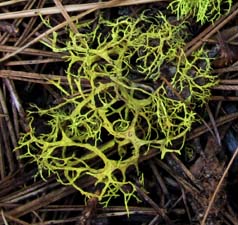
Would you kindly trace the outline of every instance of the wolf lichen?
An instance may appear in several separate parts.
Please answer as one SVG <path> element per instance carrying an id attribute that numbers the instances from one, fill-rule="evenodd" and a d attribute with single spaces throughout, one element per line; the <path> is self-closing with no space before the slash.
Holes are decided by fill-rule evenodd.
<path id="1" fill-rule="evenodd" d="M 108 21 L 101 16 L 95 25 L 95 21 L 84 22 L 78 25 L 79 33 L 75 34 L 69 30 L 69 37 L 63 46 L 57 34 L 53 34 L 51 48 L 57 52 L 67 52 L 68 56 L 64 58 L 69 64 L 66 72 L 69 84 L 67 87 L 55 82 L 54 85 L 61 91 L 63 101 L 46 109 L 41 109 L 35 106 L 35 110 L 29 112 L 29 132 L 23 135 L 19 142 L 19 147 L 27 150 L 22 157 L 29 158 L 38 165 L 40 175 L 44 178 L 44 171 L 48 171 L 48 175 L 55 174 L 59 182 L 66 185 L 71 185 L 88 197 L 98 197 L 100 201 L 108 202 L 112 197 L 116 197 L 120 192 L 123 194 L 126 207 L 130 198 L 135 196 L 136 187 L 128 178 L 128 167 L 135 167 L 139 175 L 138 160 L 141 155 L 146 154 L 150 148 L 157 149 L 161 154 L 162 159 L 168 152 L 180 153 L 186 135 L 195 119 L 194 105 L 202 105 L 210 95 L 209 88 L 215 84 L 215 76 L 209 75 L 210 63 L 205 52 L 201 49 L 188 59 L 183 52 L 185 24 L 171 25 L 161 13 L 151 16 L 144 12 L 138 18 L 128 17 L 121 17 L 113 21 Z M 101 191 L 99 195 L 92 190 L 84 189 L 79 185 L 78 181 L 82 176 L 93 178 Z M 45 133 L 40 133 L 34 123 L 40 116 L 45 122 Z M 177 149 L 173 148 L 173 142 L 182 143 Z"/>
<path id="2" fill-rule="evenodd" d="M 178 18 L 181 18 L 185 16 L 192 16 L 196 18 L 197 22 L 201 22 L 203 24 L 207 21 L 213 21 L 219 17 L 221 16 L 222 6 L 225 6 L 226 11 L 229 11 L 232 5 L 232 0 L 174 0 L 170 3 L 169 7 L 176 13 Z"/>

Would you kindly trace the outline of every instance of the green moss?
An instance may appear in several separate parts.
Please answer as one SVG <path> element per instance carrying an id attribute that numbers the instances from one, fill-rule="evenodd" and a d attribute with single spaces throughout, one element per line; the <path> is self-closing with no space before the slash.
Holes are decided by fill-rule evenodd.
<path id="1" fill-rule="evenodd" d="M 41 109 L 35 106 L 35 110 L 29 111 L 30 129 L 19 141 L 19 148 L 27 150 L 22 157 L 29 158 L 38 165 L 40 175 L 44 179 L 44 171 L 48 171 L 48 175 L 55 174 L 59 182 L 66 185 L 71 185 L 89 198 L 97 195 L 93 191 L 85 190 L 76 182 L 83 176 L 93 178 L 96 185 L 100 186 L 101 192 L 97 197 L 102 202 L 107 204 L 110 199 L 122 193 L 124 197 L 126 207 L 130 198 L 135 196 L 136 189 L 133 183 L 128 180 L 127 173 L 129 167 L 136 168 L 139 177 L 138 160 L 142 154 L 146 154 L 150 148 L 157 149 L 161 154 L 162 159 L 169 151 L 179 153 L 185 140 L 186 135 L 195 119 L 194 105 L 201 106 L 210 95 L 209 88 L 215 84 L 215 76 L 209 75 L 210 63 L 205 52 L 201 49 L 188 59 L 183 52 L 184 41 L 182 36 L 186 27 L 184 23 L 173 27 L 161 13 L 148 17 L 146 11 L 137 18 L 127 17 L 121 17 L 112 22 L 100 17 L 95 30 L 93 21 L 78 25 L 79 33 L 75 34 L 69 30 L 69 38 L 63 47 L 58 47 L 60 43 L 59 38 L 56 33 L 53 35 L 51 48 L 57 52 L 66 52 L 70 55 L 64 58 L 68 62 L 67 75 L 69 86 L 65 87 L 55 82 L 54 84 L 62 94 L 64 101 L 47 109 Z M 45 133 L 39 133 L 33 122 L 40 117 L 45 120 Z M 177 149 L 173 148 L 173 141 L 180 141 L 181 145 Z"/>
<path id="2" fill-rule="evenodd" d="M 229 11 L 232 5 L 232 0 L 174 0 L 170 3 L 169 7 L 177 14 L 177 16 L 179 19 L 185 16 L 192 16 L 196 18 L 197 22 L 205 23 L 207 21 L 213 21 L 219 17 L 221 16 L 222 7 L 220 6 L 225 5 L 227 11 Z"/>

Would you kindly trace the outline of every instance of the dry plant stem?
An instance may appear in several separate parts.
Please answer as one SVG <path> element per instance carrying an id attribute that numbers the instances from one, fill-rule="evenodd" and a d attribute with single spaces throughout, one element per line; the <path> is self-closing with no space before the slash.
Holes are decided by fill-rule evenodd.
<path id="1" fill-rule="evenodd" d="M 136 189 L 139 194 L 143 199 L 146 202 L 150 205 L 151 205 L 151 206 L 158 214 L 159 215 L 165 220 L 168 225 L 172 224 L 172 223 L 168 217 L 167 218 L 166 211 L 158 206 L 145 192 L 145 191 L 142 190 L 138 185 L 139 185 L 137 181 L 136 184 L 137 182 Z"/>
<path id="2" fill-rule="evenodd" d="M 0 129 L 2 138 L 1 136 L 1 138 L 3 143 L 2 147 L 3 146 L 4 151 L 6 158 L 7 161 L 9 166 L 9 171 L 5 171 L 6 169 L 6 167 L 4 168 L 4 174 L 8 174 L 6 173 L 10 171 L 10 173 L 14 171 L 15 169 L 14 161 L 11 147 L 10 146 L 9 140 L 9 136 L 6 131 L 7 131 L 7 128 L 5 120 L 3 121 L 2 119 Z"/>
<path id="3" fill-rule="evenodd" d="M 4 158 L 3 143 L 2 138 L 0 138 L 0 179 L 2 180 L 5 176 L 5 162 Z M 0 117 L 0 127 L 2 127 L 2 121 Z"/>
<path id="4" fill-rule="evenodd" d="M 71 194 L 76 192 L 77 190 L 70 186 L 65 186 L 67 187 L 61 187 L 57 189 L 53 189 L 51 192 L 44 195 L 24 204 L 24 205 L 19 206 L 14 209 L 7 212 L 7 214 L 15 217 L 19 217 L 47 205 L 60 199 L 66 197 Z M 82 178 L 79 182 L 82 188 L 85 188 L 90 186 L 94 184 L 95 181 L 92 179 L 84 179 L 84 177 L 82 177 Z M 0 220 L 1 222 L 1 218 Z"/>
<path id="5" fill-rule="evenodd" d="M 14 105 L 16 109 L 19 114 L 21 123 L 22 124 L 25 131 L 27 130 L 26 114 L 24 108 L 23 108 L 19 97 L 15 88 L 14 84 L 11 80 L 7 79 L 5 79 L 4 82 L 6 85 L 10 94 L 12 102 Z M 18 156 L 21 154 L 16 151 L 17 156 Z"/>
<path id="6" fill-rule="evenodd" d="M 29 34 L 31 31 L 37 19 L 37 17 L 33 17 L 31 18 L 30 18 L 29 22 L 26 24 L 25 29 L 14 45 L 15 46 L 20 46 L 27 42 L 28 42 L 32 35 L 36 33 L 35 31 L 33 34 L 29 35 Z M 39 8 L 42 8 L 44 6 L 45 0 L 40 0 L 42 1 L 39 1 L 37 6 L 35 7 Z M 39 24 L 43 25 L 42 23 Z"/>
<path id="7" fill-rule="evenodd" d="M 2 198 L 1 197 L 1 202 L 10 203 L 17 203 L 17 202 L 26 200 L 26 202 L 28 198 L 36 197 L 42 194 L 51 189 L 52 190 L 56 189 L 59 185 L 57 182 L 50 184 L 52 183 L 46 182 L 39 182 L 41 183 L 34 184 L 26 188 L 21 189 L 15 193 L 11 193 L 9 197 L 8 195 Z M 52 178 L 51 180 L 53 180 Z"/>
<path id="8" fill-rule="evenodd" d="M 186 210 L 187 214 L 190 224 L 192 224 L 192 217 L 190 211 L 190 210 L 187 203 L 186 194 L 183 188 L 181 188 L 183 202 Z"/>
<path id="9" fill-rule="evenodd" d="M 13 116 L 13 122 L 14 126 L 17 139 L 19 139 L 20 135 L 20 128 L 19 124 L 20 122 L 17 109 L 16 108 L 13 102 L 11 102 L 12 114 L 13 114 L 12 118 Z"/>
<path id="10" fill-rule="evenodd" d="M 10 120 L 8 110 L 3 93 L 0 87 L 0 101 L 3 113 L 7 115 L 4 119 L 6 123 L 8 130 L 11 141 L 14 148 L 17 146 L 17 141 L 13 126 L 11 121 Z M 10 171 L 13 172 L 15 168 L 13 156 L 11 151 L 8 151 L 6 152 L 9 162 Z M 5 133 L 6 131 L 7 130 L 3 131 Z"/>
<path id="11" fill-rule="evenodd" d="M 207 129 L 207 131 L 209 131 L 215 139 L 215 135 L 211 127 L 212 124 L 210 123 L 209 125 L 199 114 L 197 115 L 198 117 Z"/>
<path id="12" fill-rule="evenodd" d="M 169 197 L 169 192 L 159 172 L 154 162 L 151 159 L 150 164 L 150 166 L 155 177 L 162 191 L 166 197 Z"/>
<path id="13" fill-rule="evenodd" d="M 180 167 L 189 179 L 194 182 L 196 181 L 196 179 L 190 171 L 191 170 L 188 170 L 185 166 L 178 158 L 174 153 L 171 153 L 171 157 L 173 161 L 174 160 Z"/>
<path id="14" fill-rule="evenodd" d="M 231 220 L 232 224 L 238 224 L 238 217 L 236 212 L 234 212 L 234 210 L 230 207 L 232 206 L 228 206 L 227 209 L 227 213 L 226 211 L 225 216 L 230 222 Z"/>
<path id="15" fill-rule="evenodd" d="M 158 215 L 156 211 L 155 213 L 155 210 L 150 208 L 149 209 L 143 208 L 140 209 L 139 207 L 130 207 L 130 211 L 129 214 L 131 215 L 135 214 L 136 215 L 140 214 L 143 215 Z M 119 216 L 127 216 L 128 214 L 125 210 L 125 208 L 123 212 L 121 209 L 121 212 L 114 212 L 104 213 L 101 215 L 96 216 L 99 218 L 105 218 Z M 136 209 L 131 209 L 131 208 L 135 208 Z M 106 208 L 103 209 L 106 210 Z"/>
<path id="16" fill-rule="evenodd" d="M 66 56 L 66 54 L 59 53 L 55 53 L 50 51 L 39 50 L 37 49 L 28 48 L 24 49 L 21 53 L 21 54 L 34 55 L 38 56 L 51 57 L 59 59 L 62 59 L 63 56 Z M 8 46 L 4 45 L 0 45 L 0 52 L 13 52 L 18 50 L 20 48 L 18 47 Z"/>
<path id="17" fill-rule="evenodd" d="M 219 85 L 215 86 L 211 89 L 217 90 L 232 91 L 237 91 L 238 89 L 238 85 Z"/>
<path id="18" fill-rule="evenodd" d="M 70 187 L 64 187 L 57 190 L 51 192 L 35 199 L 14 209 L 7 212 L 8 215 L 16 217 L 19 217 L 28 213 L 32 211 L 40 208 L 60 199 L 69 195 L 75 192 L 76 190 Z"/>
<path id="19" fill-rule="evenodd" d="M 2 199 L 5 198 L 13 193 L 17 190 L 18 190 L 18 187 L 24 187 L 24 185 L 30 181 L 32 181 L 32 179 L 36 170 L 31 171 L 28 173 L 23 172 L 23 168 L 19 168 L 19 169 L 14 171 L 14 172 L 7 176 L 2 180 L 0 182 L 0 201 L 2 205 L 3 203 Z M 8 203 L 6 202 L 5 202 L 6 204 Z"/>
<path id="20" fill-rule="evenodd" d="M 228 115 L 226 115 L 215 120 L 216 126 L 218 127 L 223 125 L 227 123 L 237 119 L 238 117 L 238 113 L 232 113 Z M 208 130 L 207 126 L 203 125 L 204 126 L 200 126 L 200 127 L 195 129 L 188 135 L 187 140 L 188 141 L 200 136 L 201 135 L 208 131 Z M 211 122 L 209 122 L 208 124 L 209 128 L 211 126 Z"/>
<path id="21" fill-rule="evenodd" d="M 26 65 L 22 65 L 22 70 L 27 71 L 33 71 L 32 67 L 30 65 L 24 64 Z M 16 55 L 14 60 L 17 61 L 21 61 L 21 57 L 18 55 Z"/>
<path id="22" fill-rule="evenodd" d="M 177 199 L 170 207 L 170 209 L 176 208 L 175 207 L 183 200 L 183 196 L 182 195 L 178 198 Z M 168 210 L 170 211 L 172 210 Z"/>
<path id="23" fill-rule="evenodd" d="M 46 216 L 44 215 L 46 214 L 42 214 L 40 217 L 39 215 L 36 211 L 32 211 L 32 212 L 35 216 L 32 221 L 32 223 L 36 224 L 35 223 L 36 221 L 40 221 L 40 222 L 42 225 L 44 221 Z"/>
<path id="24" fill-rule="evenodd" d="M 237 84 L 238 86 L 238 80 L 237 79 L 227 80 L 221 79 L 219 82 L 219 84 L 224 84 L 222 85 L 226 84 L 230 84 L 234 85 Z"/>
<path id="25" fill-rule="evenodd" d="M 175 179 L 173 180 L 175 180 L 187 191 L 189 191 L 194 192 L 198 194 L 200 193 L 199 189 L 195 186 L 192 185 L 183 178 L 170 168 L 167 164 L 160 160 L 156 159 L 155 161 L 157 165 L 163 169 L 168 173 L 171 174 L 169 175 Z"/>
<path id="26" fill-rule="evenodd" d="M 216 109 L 214 113 L 214 117 L 217 118 L 218 118 L 220 111 L 222 108 L 222 101 L 219 101 L 216 107 Z M 211 98 L 210 99 L 211 101 Z"/>
<path id="27" fill-rule="evenodd" d="M 78 12 L 87 10 L 107 8 L 123 6 L 137 5 L 142 4 L 152 3 L 159 2 L 170 2 L 170 0 L 121 0 L 117 0 L 115 1 L 100 2 L 94 3 L 77 4 L 69 5 L 65 5 L 64 7 L 67 12 Z M 57 14 L 61 13 L 61 10 L 57 7 L 50 7 L 48 8 L 25 10 L 14 12 L 4 13 L 0 14 L 0 20 L 12 19 L 26 17 L 32 17 L 42 15 L 48 15 Z"/>
<path id="28" fill-rule="evenodd" d="M 6 33 L 2 35 L 0 43 L 3 44 L 9 39 L 10 35 L 9 33 Z M 28 1 L 25 5 L 23 10 L 28 9 L 32 7 L 35 1 Z M 18 27 L 19 23 L 20 25 L 21 23 L 23 19 L 24 18 L 18 18 L 20 19 L 16 20 L 12 23 L 14 25 L 12 26 Z"/>
<path id="29" fill-rule="evenodd" d="M 63 212 L 69 212 L 67 211 L 74 212 L 80 212 L 84 210 L 85 205 L 60 205 L 52 204 L 40 209 L 39 208 L 39 212 L 56 212 L 54 211 Z M 101 208 L 103 207 L 98 207 L 97 210 L 100 214 L 97 215 L 98 218 L 104 217 L 107 212 L 109 216 L 113 216 L 114 212 L 116 216 L 116 212 L 117 213 L 120 215 L 127 215 L 127 213 L 124 206 L 108 206 L 108 207 Z M 130 206 L 130 209 L 129 214 L 138 214 L 155 215 L 157 214 L 154 209 L 153 209 L 150 207 L 146 207 Z"/>
<path id="30" fill-rule="evenodd" d="M 210 211 L 215 199 L 218 192 L 228 172 L 237 155 L 238 155 L 238 149 L 237 147 L 225 170 L 215 190 L 212 196 L 208 206 L 205 212 L 204 216 L 202 220 L 201 225 L 205 225 L 207 217 L 208 217 L 209 213 L 209 211 Z"/>
<path id="31" fill-rule="evenodd" d="M 229 38 L 227 42 L 230 43 L 234 42 L 233 43 L 233 44 L 237 44 L 238 43 L 234 40 L 237 39 L 238 35 L 237 31 L 238 33 L 238 29 L 235 25 L 235 27 L 233 27 L 234 33 L 233 31 L 233 35 Z"/>
<path id="32" fill-rule="evenodd" d="M 238 64 L 238 61 L 234 62 L 232 66 L 237 68 Z M 237 46 L 237 43 L 236 44 Z"/>
<path id="33" fill-rule="evenodd" d="M 13 122 L 14 126 L 12 126 L 16 129 L 14 131 L 16 138 L 17 139 L 18 139 L 19 133 L 19 120 L 23 128 L 26 128 L 27 126 L 25 120 L 25 113 L 23 108 L 20 103 L 19 98 L 16 92 L 15 87 L 12 81 L 5 79 L 4 82 L 11 96 L 11 100 L 13 117 Z M 19 156 L 20 154 L 20 152 L 15 152 L 16 156 Z M 17 166 L 22 166 L 20 162 L 18 161 L 16 162 L 20 164 Z M 21 119 L 18 118 L 17 111 L 19 114 Z M 24 129 L 25 131 L 27 130 L 25 129 Z"/>
<path id="34" fill-rule="evenodd" d="M 12 81 L 8 80 L 10 79 L 5 79 L 4 82 L 8 89 L 10 93 L 11 97 L 11 99 L 17 110 L 22 118 L 21 119 L 25 118 L 25 113 L 20 101 L 19 97 L 14 86 L 13 85 Z"/>
<path id="35" fill-rule="evenodd" d="M 12 216 L 10 216 L 6 214 L 4 215 L 6 218 L 7 219 L 16 223 L 16 224 L 25 225 L 30 225 L 30 224 L 26 222 Z"/>
<path id="36" fill-rule="evenodd" d="M 33 44 L 39 41 L 45 37 L 53 32 L 58 30 L 64 27 L 68 24 L 68 21 L 66 21 L 48 30 L 37 37 L 28 43 L 23 46 L 12 53 L 8 54 L 2 58 L 1 57 L 0 62 L 2 62 L 19 53 Z M 74 21 L 80 19 L 89 14 L 93 12 L 98 9 L 100 9 L 97 7 L 92 9 L 91 9 L 84 12 L 75 17 L 71 18 L 71 21 Z M 111 1 L 113 2 L 115 1 L 113 0 Z M 110 2 L 108 4 L 111 2 L 110 0 Z"/>
<path id="37" fill-rule="evenodd" d="M 238 96 L 213 96 L 215 95 L 211 96 L 210 101 L 238 101 Z"/>
<path id="38" fill-rule="evenodd" d="M 28 38 L 24 39 L 21 44 L 22 46 L 29 42 L 29 41 L 33 39 L 34 38 L 30 39 L 30 37 L 37 36 L 36 33 L 38 33 L 38 30 L 43 26 L 45 25 L 43 23 L 39 23 L 31 32 L 28 36 Z M 58 54 L 60 54 L 59 52 Z"/>
<path id="39" fill-rule="evenodd" d="M 15 80 L 19 80 L 31 82 L 35 83 L 50 84 L 52 83 L 49 81 L 60 81 L 62 85 L 63 84 L 66 84 L 67 86 L 67 78 L 63 76 L 56 75 L 52 75 L 36 73 L 24 72 L 20 71 L 6 70 L 0 70 L 0 77 L 3 78 L 7 78 Z"/>
<path id="40" fill-rule="evenodd" d="M 160 215 L 156 215 L 150 222 L 148 225 L 154 225 L 158 224 L 159 216 Z"/>
<path id="41" fill-rule="evenodd" d="M 9 0 L 11 1 L 7 1 L 0 3 L 0 7 L 11 5 L 18 3 L 28 1 L 26 0 Z"/>
<path id="42" fill-rule="evenodd" d="M 46 225 L 61 224 L 68 224 L 72 223 L 70 224 L 75 224 L 75 221 L 77 221 L 77 218 L 69 218 L 71 219 L 66 219 L 54 220 L 50 220 L 42 222 L 34 222 L 34 225 L 42 225 L 42 224 Z"/>
<path id="43" fill-rule="evenodd" d="M 215 137 L 214 137 L 219 145 L 221 145 L 221 140 L 220 135 L 218 131 L 216 123 L 213 115 L 211 111 L 209 106 L 207 104 L 206 107 L 206 111 L 207 111 L 212 125 L 215 135 Z"/>
<path id="44" fill-rule="evenodd" d="M 69 25 L 72 31 L 76 34 L 78 33 L 78 30 L 74 23 L 72 22 L 70 17 L 68 13 L 62 4 L 60 0 L 54 0 L 55 5 L 58 7 L 61 12 L 61 13 Z"/>
<path id="45" fill-rule="evenodd" d="M 30 65 L 39 64 L 52 63 L 65 61 L 63 59 L 51 58 L 46 58 L 48 59 L 44 59 L 28 60 L 14 61 L 10 61 L 4 64 L 5 66 L 9 66 Z"/>
<path id="46" fill-rule="evenodd" d="M 8 223 L 5 217 L 5 215 L 2 209 L 1 211 L 1 216 L 3 221 L 5 225 L 8 225 Z"/>
<path id="47" fill-rule="evenodd" d="M 237 16 L 238 12 L 238 3 L 236 3 L 232 8 L 229 14 L 222 17 L 218 20 L 212 25 L 211 25 L 202 32 L 195 38 L 185 46 L 185 51 L 186 56 L 188 56 L 192 54 L 192 53 L 203 45 L 204 41 L 205 41 L 209 38 L 234 18 Z"/>

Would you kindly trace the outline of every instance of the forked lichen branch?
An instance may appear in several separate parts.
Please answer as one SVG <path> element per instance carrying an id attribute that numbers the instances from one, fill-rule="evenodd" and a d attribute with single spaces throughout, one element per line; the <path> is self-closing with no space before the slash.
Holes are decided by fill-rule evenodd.
<path id="1" fill-rule="evenodd" d="M 68 80 L 69 86 L 63 86 L 59 83 L 53 84 L 60 89 L 64 101 L 45 109 L 41 109 L 37 107 L 29 112 L 30 122 L 30 130 L 20 139 L 19 148 L 27 150 L 22 157 L 28 158 L 37 163 L 40 176 L 45 177 L 44 171 L 48 171 L 47 175 L 55 174 L 59 182 L 66 185 L 72 185 L 87 197 L 95 197 L 95 193 L 79 186 L 77 182 L 83 175 L 95 179 L 95 185 L 100 185 L 101 191 L 97 196 L 99 200 L 107 203 L 112 197 L 116 197 L 120 191 L 123 195 L 126 207 L 130 198 L 135 196 L 135 186 L 127 177 L 128 167 L 135 167 L 139 176 L 138 161 L 140 155 L 147 154 L 150 148 L 157 149 L 161 154 L 162 159 L 169 151 L 179 153 L 185 140 L 186 134 L 191 128 L 192 123 L 196 120 L 194 109 L 194 104 L 198 106 L 205 103 L 210 94 L 209 88 L 215 84 L 215 77 L 209 74 L 210 68 L 210 62 L 203 48 L 195 53 L 190 58 L 186 58 L 182 50 L 184 43 L 186 24 L 173 25 L 160 13 L 151 16 L 149 11 L 145 11 L 137 18 L 126 16 L 110 21 L 100 17 L 95 28 L 95 20 L 78 24 L 79 33 L 75 34 L 69 30 L 69 38 L 63 47 L 57 34 L 53 34 L 51 49 L 56 52 L 66 52 L 70 55 L 64 58 L 69 63 L 66 73 Z M 38 133 L 38 129 L 33 123 L 39 117 L 45 120 L 45 133 Z M 180 141 L 181 145 L 176 149 L 172 148 L 174 141 Z"/>

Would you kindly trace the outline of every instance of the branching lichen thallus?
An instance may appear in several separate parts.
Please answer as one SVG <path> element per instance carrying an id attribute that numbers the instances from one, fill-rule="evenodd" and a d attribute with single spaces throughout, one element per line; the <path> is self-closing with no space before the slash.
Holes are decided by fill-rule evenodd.
<path id="1" fill-rule="evenodd" d="M 55 174 L 59 182 L 65 185 L 71 185 L 87 197 L 98 197 L 99 201 L 107 204 L 110 199 L 117 196 L 121 193 L 124 198 L 126 207 L 130 198 L 135 196 L 136 188 L 127 176 L 128 168 L 135 168 L 142 182 L 144 177 L 139 173 L 138 160 L 141 155 L 146 154 L 152 148 L 160 151 L 162 159 L 169 152 L 179 153 L 184 144 L 186 133 L 190 130 L 192 123 L 196 120 L 193 104 L 200 105 L 206 102 L 210 94 L 209 88 L 215 84 L 215 77 L 209 74 L 210 68 L 210 62 L 203 48 L 196 52 L 188 59 L 181 49 L 184 45 L 184 39 L 183 34 L 186 27 L 185 23 L 174 26 L 159 12 L 152 15 L 150 11 L 145 11 L 136 18 L 127 16 L 120 17 L 112 21 L 106 20 L 101 15 L 94 30 L 95 21 L 89 21 L 77 24 L 79 33 L 75 34 L 70 29 L 68 38 L 62 47 L 61 37 L 56 33 L 52 36 L 51 45 L 44 43 L 56 52 L 66 52 L 68 56 L 64 58 L 68 64 L 66 74 L 69 86 L 64 86 L 59 82 L 52 82 L 60 91 L 64 101 L 46 109 L 42 109 L 36 106 L 28 114 L 30 120 L 28 133 L 22 135 L 18 148 L 26 149 L 21 158 L 29 158 L 38 165 L 40 177 L 45 178 L 51 174 Z M 84 177 L 95 180 L 95 186 L 100 186 L 100 195 L 88 189 L 83 188 L 78 181 Z M 37 128 L 33 125 L 37 117 L 45 118 L 46 133 L 37 134 Z M 174 141 L 180 141 L 181 145 L 176 149 L 173 146 Z M 89 88 L 84 87 L 86 82 Z"/>

